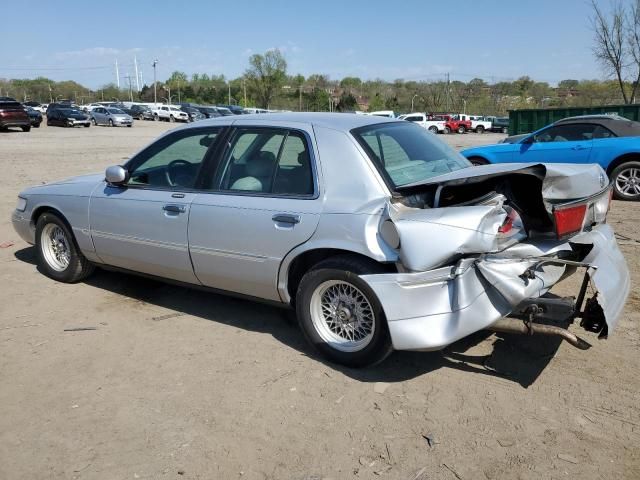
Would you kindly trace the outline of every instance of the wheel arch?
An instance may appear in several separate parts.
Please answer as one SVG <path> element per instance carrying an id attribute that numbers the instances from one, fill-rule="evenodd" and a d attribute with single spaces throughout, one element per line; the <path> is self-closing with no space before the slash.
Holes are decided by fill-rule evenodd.
<path id="1" fill-rule="evenodd" d="M 611 174 L 616 168 L 624 163 L 632 161 L 640 161 L 640 152 L 629 152 L 631 153 L 626 153 L 617 157 L 607 166 L 606 171 L 607 175 L 610 177 Z"/>
<path id="2" fill-rule="evenodd" d="M 301 252 L 288 262 L 288 265 L 283 265 L 286 270 L 281 277 L 286 283 L 280 286 L 280 293 L 285 303 L 293 304 L 298 286 L 303 276 L 307 272 L 315 265 L 322 261 L 333 257 L 345 255 L 354 256 L 375 264 L 384 266 L 385 269 L 391 272 L 397 272 L 396 263 L 382 262 L 372 257 L 356 251 L 342 248 L 313 248 Z"/>
<path id="3" fill-rule="evenodd" d="M 488 164 L 492 163 L 484 156 L 476 154 L 465 157 L 468 160 L 473 163 L 474 160 L 487 164 Z"/>

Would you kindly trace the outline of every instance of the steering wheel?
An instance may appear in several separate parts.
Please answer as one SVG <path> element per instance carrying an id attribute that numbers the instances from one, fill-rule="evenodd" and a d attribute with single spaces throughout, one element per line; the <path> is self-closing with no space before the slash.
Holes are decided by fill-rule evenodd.
<path id="1" fill-rule="evenodd" d="M 186 167 L 190 167 L 191 163 L 185 160 L 181 159 L 177 159 L 170 162 L 167 166 L 165 170 L 165 174 L 167 182 L 171 186 L 179 186 L 175 180 L 176 174 L 180 173 L 180 170 Z"/>

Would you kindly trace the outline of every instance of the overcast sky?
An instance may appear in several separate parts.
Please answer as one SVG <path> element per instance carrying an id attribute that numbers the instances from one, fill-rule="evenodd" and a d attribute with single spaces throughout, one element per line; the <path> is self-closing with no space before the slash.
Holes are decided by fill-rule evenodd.
<path id="1" fill-rule="evenodd" d="M 249 55 L 278 47 L 287 57 L 289 74 L 325 73 L 336 79 L 351 75 L 363 78 L 438 80 L 449 72 L 452 78 L 467 81 L 476 76 L 492 81 L 511 80 L 523 75 L 552 83 L 568 78 L 583 79 L 602 78 L 602 72 L 591 54 L 590 6 L 586 0 L 378 1 L 327 1 L 313 2 L 276 0 L 262 1 L 121 1 L 95 2 L 21 0 L 3 4 L 2 45 L 0 52 L 0 78 L 26 78 L 41 75 L 57 80 L 73 79 L 91 88 L 115 81 L 115 60 L 119 61 L 121 82 L 128 73 L 133 74 L 133 60 L 136 55 L 147 84 L 153 81 L 152 60 L 158 59 L 158 80 L 164 80 L 175 70 L 224 75 L 231 78 L 241 75 L 247 66 Z M 608 0 L 601 0 L 604 8 L 609 5 Z"/>

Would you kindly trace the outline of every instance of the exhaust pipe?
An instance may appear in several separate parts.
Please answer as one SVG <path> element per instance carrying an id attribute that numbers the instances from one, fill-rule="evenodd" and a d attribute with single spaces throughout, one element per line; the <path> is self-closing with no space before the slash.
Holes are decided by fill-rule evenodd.
<path id="1" fill-rule="evenodd" d="M 558 336 L 577 348 L 582 350 L 586 350 L 590 348 L 591 344 L 565 329 L 560 327 L 540 324 L 526 324 L 522 321 L 503 318 L 490 325 L 487 329 L 496 332 L 522 334 L 530 335 L 537 334 L 553 336 Z"/>

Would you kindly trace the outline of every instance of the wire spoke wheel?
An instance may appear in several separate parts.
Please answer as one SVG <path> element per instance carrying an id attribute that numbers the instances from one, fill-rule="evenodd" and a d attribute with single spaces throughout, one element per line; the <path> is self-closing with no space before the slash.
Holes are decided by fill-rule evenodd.
<path id="1" fill-rule="evenodd" d="M 628 196 L 635 196 L 640 194 L 640 169 L 631 167 L 621 171 L 616 177 L 615 181 L 617 190 L 623 195 Z"/>
<path id="2" fill-rule="evenodd" d="M 67 269 L 70 263 L 71 255 L 70 241 L 61 227 L 53 223 L 49 223 L 42 230 L 40 242 L 44 258 L 49 266 L 57 272 L 61 272 Z"/>
<path id="3" fill-rule="evenodd" d="M 375 332 L 375 315 L 372 307 L 366 296 L 360 290 L 350 283 L 339 280 L 329 280 L 320 284 L 313 292 L 310 304 L 311 317 L 314 327 L 321 338 L 335 349 L 345 352 L 354 352 L 364 349 L 371 341 Z"/>

